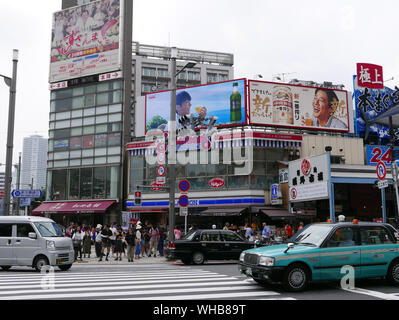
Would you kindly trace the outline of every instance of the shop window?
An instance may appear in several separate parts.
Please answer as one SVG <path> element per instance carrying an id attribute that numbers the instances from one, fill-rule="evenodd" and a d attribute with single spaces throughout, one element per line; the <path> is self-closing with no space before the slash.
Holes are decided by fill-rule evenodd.
<path id="1" fill-rule="evenodd" d="M 92 169 L 90 168 L 82 168 L 81 171 L 80 189 L 81 195 L 81 199 L 91 199 L 92 197 L 92 188 L 93 182 Z"/>
<path id="2" fill-rule="evenodd" d="M 52 189 L 52 200 L 65 200 L 66 198 L 66 188 L 67 174 L 67 170 L 54 170 L 56 171 L 52 171 L 52 186 L 51 191 Z"/>
<path id="3" fill-rule="evenodd" d="M 228 179 L 228 188 L 233 189 L 244 189 L 249 187 L 248 176 L 229 176 Z"/>
<path id="4" fill-rule="evenodd" d="M 79 199 L 80 179 L 80 169 L 72 169 L 74 170 L 69 170 L 69 194 L 68 199 L 71 200 L 77 200 Z"/>
<path id="5" fill-rule="evenodd" d="M 105 199 L 105 187 L 106 171 L 106 167 L 100 167 L 98 168 L 94 168 L 93 185 L 93 198 L 96 199 Z"/>
<path id="6" fill-rule="evenodd" d="M 120 169 L 119 165 L 114 167 L 107 167 L 107 171 L 106 190 L 106 198 L 109 199 L 119 198 L 120 180 Z"/>

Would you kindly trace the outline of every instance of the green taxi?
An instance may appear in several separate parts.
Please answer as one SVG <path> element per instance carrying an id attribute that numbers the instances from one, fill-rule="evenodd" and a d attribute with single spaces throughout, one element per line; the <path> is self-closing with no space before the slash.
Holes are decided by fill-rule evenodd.
<path id="1" fill-rule="evenodd" d="M 345 266 L 352 266 L 354 271 L 355 279 L 381 277 L 385 277 L 394 285 L 399 285 L 399 232 L 389 224 L 353 221 L 355 222 L 325 223 L 310 224 L 291 238 L 289 243 L 256 248 L 244 251 L 240 256 L 239 267 L 240 272 L 252 278 L 257 282 L 261 284 L 277 282 L 282 283 L 284 288 L 289 291 L 303 291 L 311 281 L 340 280 L 346 275 L 340 271 Z"/>

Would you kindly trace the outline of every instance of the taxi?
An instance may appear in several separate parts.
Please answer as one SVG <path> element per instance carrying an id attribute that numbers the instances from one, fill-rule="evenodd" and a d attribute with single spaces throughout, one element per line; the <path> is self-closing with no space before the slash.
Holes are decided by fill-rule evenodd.
<path id="1" fill-rule="evenodd" d="M 318 223 L 309 225 L 291 238 L 288 244 L 275 245 L 247 250 L 240 255 L 239 266 L 240 272 L 252 278 L 257 282 L 261 284 L 277 282 L 282 284 L 285 290 L 297 292 L 304 290 L 311 281 L 340 280 L 348 273 L 340 270 L 345 266 L 352 266 L 354 271 L 355 279 L 365 278 L 384 277 L 394 285 L 399 285 L 399 232 L 389 224 L 366 222 L 361 222 L 354 220 L 353 222 L 325 223 Z"/>

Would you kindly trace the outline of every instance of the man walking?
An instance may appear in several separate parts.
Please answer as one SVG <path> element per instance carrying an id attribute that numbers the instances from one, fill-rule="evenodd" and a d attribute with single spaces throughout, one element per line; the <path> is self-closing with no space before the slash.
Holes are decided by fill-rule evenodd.
<path id="1" fill-rule="evenodd" d="M 262 224 L 263 228 L 262 233 L 262 239 L 264 243 L 269 244 L 270 240 L 271 232 L 270 233 L 270 229 L 267 225 L 266 222 L 263 222 Z"/>
<path id="2" fill-rule="evenodd" d="M 95 244 L 95 249 L 97 258 L 101 258 L 102 256 L 102 234 L 101 229 L 102 231 L 102 225 L 100 224 L 98 224 L 95 230 L 94 240 Z"/>
<path id="3" fill-rule="evenodd" d="M 101 262 L 104 255 L 105 248 L 107 248 L 107 252 L 106 259 L 104 260 L 109 261 L 108 258 L 108 257 L 110 253 L 111 245 L 111 241 L 110 239 L 113 234 L 108 225 L 106 225 L 104 230 L 101 231 L 102 241 L 102 249 L 101 256 L 99 262 Z"/>

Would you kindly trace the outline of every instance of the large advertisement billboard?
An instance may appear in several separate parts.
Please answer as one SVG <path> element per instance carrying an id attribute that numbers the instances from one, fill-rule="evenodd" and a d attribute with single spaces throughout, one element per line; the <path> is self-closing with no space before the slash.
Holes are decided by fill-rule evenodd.
<path id="1" fill-rule="evenodd" d="M 334 89 L 319 88 L 268 82 L 255 81 L 249 80 L 249 118 L 251 124 L 258 125 L 289 127 L 305 129 L 312 129 L 338 131 L 349 132 L 348 96 L 347 91 Z"/>
<path id="2" fill-rule="evenodd" d="M 122 24 L 121 15 L 122 10 L 121 6 L 122 0 L 101 0 L 54 13 L 53 20 L 51 51 L 50 74 L 49 81 L 50 83 L 72 79 L 90 75 L 120 70 L 121 66 L 121 59 L 120 52 L 122 41 L 122 35 L 121 28 Z"/>
<path id="3" fill-rule="evenodd" d="M 179 119 L 184 116 L 188 117 L 192 114 L 196 118 L 205 120 L 212 116 L 217 117 L 215 124 L 216 127 L 224 127 L 247 124 L 246 107 L 246 79 L 239 79 L 230 81 L 186 88 L 177 90 L 176 105 L 176 126 L 179 130 Z M 170 113 L 171 91 L 164 91 L 146 95 L 146 131 L 154 129 L 162 129 L 167 131 L 167 125 L 170 118 Z"/>

